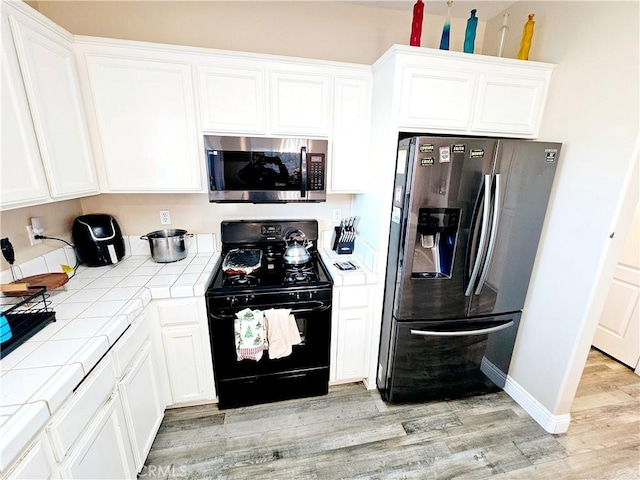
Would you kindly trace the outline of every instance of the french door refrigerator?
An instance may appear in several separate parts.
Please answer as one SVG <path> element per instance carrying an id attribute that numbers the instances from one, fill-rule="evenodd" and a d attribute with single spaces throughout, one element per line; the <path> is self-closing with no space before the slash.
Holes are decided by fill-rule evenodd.
<path id="1" fill-rule="evenodd" d="M 517 140 L 415 136 L 399 140 L 392 210 L 377 380 L 377 386 L 385 402 L 401 402 L 455 398 L 497 391 L 504 386 L 550 194 L 561 144 Z"/>

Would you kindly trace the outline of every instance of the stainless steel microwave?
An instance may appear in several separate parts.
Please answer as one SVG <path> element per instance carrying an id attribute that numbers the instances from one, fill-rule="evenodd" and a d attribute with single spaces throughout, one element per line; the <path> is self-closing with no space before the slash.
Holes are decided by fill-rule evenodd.
<path id="1" fill-rule="evenodd" d="M 205 135 L 204 140 L 208 172 L 209 194 L 210 202 L 282 203 L 291 202 L 322 202 L 326 200 L 326 157 L 328 144 L 326 140 L 292 138 L 229 137 Z"/>

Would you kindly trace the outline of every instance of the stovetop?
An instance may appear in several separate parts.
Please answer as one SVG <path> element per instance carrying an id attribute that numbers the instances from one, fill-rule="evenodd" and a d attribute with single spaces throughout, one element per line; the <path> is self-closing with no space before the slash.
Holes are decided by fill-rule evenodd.
<path id="1" fill-rule="evenodd" d="M 222 253 L 207 291 L 207 296 L 231 295 L 264 292 L 288 292 L 331 288 L 333 282 L 317 251 L 318 228 L 316 220 L 299 220 L 269 221 L 251 221 L 223 222 L 221 230 Z M 228 252 L 237 248 L 246 249 L 260 249 L 263 254 L 259 270 L 249 274 L 227 273 L 222 270 L 222 264 Z M 292 231 L 302 231 L 311 243 L 308 249 L 311 257 L 309 262 L 299 265 L 290 265 L 284 262 L 283 255 L 287 246 L 285 238 Z"/>

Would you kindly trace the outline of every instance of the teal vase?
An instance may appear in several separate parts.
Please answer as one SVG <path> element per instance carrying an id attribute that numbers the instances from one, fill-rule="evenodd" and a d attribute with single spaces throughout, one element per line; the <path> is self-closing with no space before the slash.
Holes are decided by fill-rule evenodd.
<path id="1" fill-rule="evenodd" d="M 464 53 L 473 53 L 477 26 L 478 20 L 476 16 L 476 9 L 472 9 L 470 18 L 468 19 L 465 33 L 464 48 Z"/>

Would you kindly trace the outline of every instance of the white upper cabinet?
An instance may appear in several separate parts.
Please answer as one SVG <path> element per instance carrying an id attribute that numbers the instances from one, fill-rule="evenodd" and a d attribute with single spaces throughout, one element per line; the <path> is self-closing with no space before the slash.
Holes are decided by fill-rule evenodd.
<path id="1" fill-rule="evenodd" d="M 102 190 L 110 192 L 199 192 L 202 184 L 199 147 L 201 140 L 197 132 L 191 66 L 187 61 L 147 50 L 78 42 L 75 47 L 79 58 L 81 83 L 85 94 L 92 104 L 88 111 L 96 144 L 100 146 L 97 156 Z"/>
<path id="2" fill-rule="evenodd" d="M 475 78 L 473 74 L 465 71 L 443 70 L 412 66 L 407 66 L 404 70 L 402 81 L 402 92 L 400 116 L 402 126 L 421 128 L 430 127 L 465 131 L 469 128 L 475 91 Z"/>
<path id="3" fill-rule="evenodd" d="M 302 73 L 290 73 L 279 71 L 273 71 L 270 76 L 271 132 L 275 134 L 296 135 L 328 136 L 329 132 L 330 106 L 330 75 L 306 72 Z"/>
<path id="4" fill-rule="evenodd" d="M 472 129 L 479 132 L 526 134 L 533 134 L 537 132 L 542 115 L 548 82 L 548 78 L 545 71 L 526 71 L 519 75 L 515 72 L 498 70 L 494 73 L 481 73 L 478 80 L 478 92 L 475 107 Z"/>
<path id="5" fill-rule="evenodd" d="M 35 133 L 17 64 L 10 64 L 11 60 L 17 61 L 15 55 L 11 56 L 8 48 L 11 44 L 11 38 L 6 38 L 10 30 L 3 25 L 2 32 L 2 54 L 1 103 L 2 115 L 1 124 L 2 128 L 0 186 L 0 202 L 3 208 L 14 206 L 21 206 L 30 202 L 39 203 L 46 202 L 49 198 L 49 193 Z"/>
<path id="6" fill-rule="evenodd" d="M 466 135 L 482 135 L 533 138 L 537 136 L 547 95 L 548 87 L 554 66 L 550 64 L 494 57 L 395 45 L 374 66 L 374 78 L 394 78 L 386 84 L 384 94 L 399 99 L 391 111 L 397 111 L 397 127 L 401 131 Z"/>
<path id="7" fill-rule="evenodd" d="M 336 76 L 334 83 L 334 91 L 332 141 L 332 153 L 330 157 L 329 174 L 329 193 L 356 193 L 366 191 L 369 155 L 371 99 L 371 77 L 368 71 L 358 76 Z"/>
<path id="8" fill-rule="evenodd" d="M 198 69 L 200 96 L 201 122 L 203 131 L 207 132 L 246 133 L 263 134 L 266 129 L 266 109 L 265 70 L 258 68 L 236 68 L 220 66 L 200 65 Z"/>
<path id="9" fill-rule="evenodd" d="M 5 209 L 97 194 L 99 190 L 78 83 L 77 72 L 72 51 L 72 36 L 21 2 L 8 3 L 2 2 L 2 29 L 2 189 L 1 206 Z"/>

